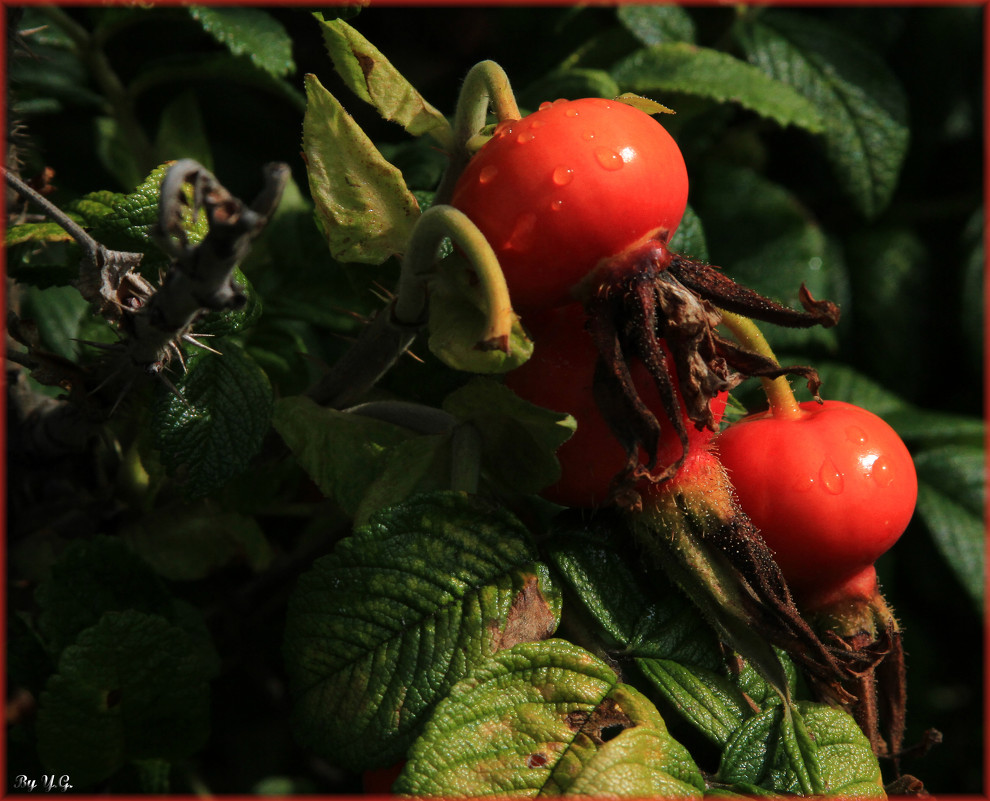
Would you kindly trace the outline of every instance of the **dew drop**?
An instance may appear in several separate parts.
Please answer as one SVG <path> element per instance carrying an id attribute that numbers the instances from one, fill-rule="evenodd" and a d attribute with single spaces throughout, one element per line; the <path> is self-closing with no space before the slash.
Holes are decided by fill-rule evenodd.
<path id="1" fill-rule="evenodd" d="M 581 138 L 585 141 L 590 141 L 594 139 L 595 135 L 594 131 L 590 129 L 581 132 Z"/>
<path id="2" fill-rule="evenodd" d="M 518 136 L 516 141 L 521 144 L 524 144 L 534 140 L 536 135 L 531 131 L 522 131 Z"/>
<path id="3" fill-rule="evenodd" d="M 857 426 L 848 426 L 845 431 L 847 439 L 852 442 L 856 443 L 865 444 L 868 440 L 868 435 L 864 430 Z"/>
<path id="4" fill-rule="evenodd" d="M 494 165 L 487 165 L 480 170 L 478 179 L 481 184 L 488 184 L 498 175 L 498 167 Z"/>
<path id="5" fill-rule="evenodd" d="M 569 108 L 564 111 L 566 117 L 575 117 L 579 116 L 579 111 L 573 108 Z"/>
<path id="6" fill-rule="evenodd" d="M 506 248 L 520 252 L 526 251 L 532 246 L 536 227 L 536 214 L 532 212 L 526 212 L 518 217 L 514 224 L 513 229 L 506 244 Z"/>
<path id="7" fill-rule="evenodd" d="M 550 208 L 552 212 L 557 212 L 561 210 L 564 206 L 564 200 L 556 199 L 551 201 Z"/>
<path id="8" fill-rule="evenodd" d="M 831 458 L 826 457 L 821 466 L 819 472 L 819 478 L 824 489 L 829 493 L 835 495 L 841 494 L 844 489 L 844 480 Z"/>
<path id="9" fill-rule="evenodd" d="M 536 129 L 544 126 L 546 121 L 539 119 L 534 119 L 530 121 L 531 128 Z"/>
<path id="10" fill-rule="evenodd" d="M 513 121 L 509 120 L 504 120 L 497 124 L 493 133 L 493 137 L 501 138 L 512 132 L 512 125 Z"/>
<path id="11" fill-rule="evenodd" d="M 552 181 L 557 186 L 564 186 L 570 183 L 574 177 L 574 170 L 561 164 L 555 168 L 552 174 Z"/>
<path id="12" fill-rule="evenodd" d="M 553 103 L 549 101 L 543 101 L 538 107 L 538 111 L 544 111 L 552 107 Z"/>
<path id="13" fill-rule="evenodd" d="M 873 461 L 870 473 L 871 478 L 881 487 L 889 487 L 894 480 L 894 472 L 887 461 L 881 456 Z"/>
<path id="14" fill-rule="evenodd" d="M 595 158 L 604 169 L 611 171 L 619 170 L 623 165 L 623 161 L 620 155 L 612 149 L 605 147 L 599 147 L 594 152 Z"/>
<path id="15" fill-rule="evenodd" d="M 792 486 L 795 491 L 802 492 L 808 492 L 815 486 L 815 479 L 811 476 L 801 476 L 796 478 Z"/>

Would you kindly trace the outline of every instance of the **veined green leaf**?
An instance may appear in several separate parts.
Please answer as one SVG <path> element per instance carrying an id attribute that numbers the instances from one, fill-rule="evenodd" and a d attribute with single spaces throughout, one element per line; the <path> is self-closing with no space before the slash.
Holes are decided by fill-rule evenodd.
<path id="1" fill-rule="evenodd" d="M 406 186 L 400 171 L 384 159 L 371 141 L 330 92 L 323 87 L 314 75 L 306 75 L 307 106 L 303 127 L 303 146 L 311 192 L 331 253 L 339 260 L 378 264 L 404 251 L 413 226 L 420 213 L 415 198 Z"/>
<path id="2" fill-rule="evenodd" d="M 823 124 L 819 111 L 814 104 L 788 85 L 769 76 L 749 64 L 722 52 L 682 42 L 656 45 L 636 51 L 613 67 L 611 76 L 625 89 L 639 93 L 663 91 L 697 95 L 721 102 L 735 102 L 782 125 L 794 125 L 813 132 L 822 131 Z"/>
<path id="3" fill-rule="evenodd" d="M 272 389 L 266 375 L 234 341 L 226 340 L 216 345 L 223 355 L 206 352 L 191 354 L 187 359 L 187 371 L 175 384 L 183 396 L 178 397 L 163 386 L 159 388 L 158 400 L 153 409 L 153 425 L 156 446 L 161 452 L 162 463 L 183 485 L 188 497 L 201 497 L 220 487 L 245 468 L 258 451 L 269 428 L 272 412 Z"/>
<path id="4" fill-rule="evenodd" d="M 753 786 L 780 793 L 807 794 L 807 773 L 803 781 L 800 773 L 807 770 L 808 759 L 814 762 L 815 780 L 829 796 L 868 798 L 885 798 L 879 764 L 867 740 L 852 717 L 845 712 L 818 704 L 799 701 L 792 710 L 794 725 L 790 723 L 783 707 L 778 705 L 748 719 L 736 732 L 723 753 L 716 780 L 744 789 Z"/>
<path id="5" fill-rule="evenodd" d="M 617 17 L 624 27 L 645 45 L 656 45 L 679 41 L 691 43 L 695 42 L 695 26 L 691 17 L 684 8 L 671 4 L 620 4 L 617 9 Z"/>
<path id="6" fill-rule="evenodd" d="M 276 77 L 286 76 L 295 69 L 292 57 L 292 41 L 282 24 L 264 9 L 211 6 L 190 6 L 189 14 L 201 24 L 206 31 L 234 54 L 246 56 L 255 64 Z"/>
<path id="7" fill-rule="evenodd" d="M 384 119 L 397 123 L 413 136 L 429 134 L 443 147 L 450 148 L 453 142 L 451 126 L 446 117 L 426 101 L 377 48 L 343 19 L 324 20 L 317 12 L 326 46 L 336 69 L 350 89 L 362 99 L 375 107 Z"/>
<path id="8" fill-rule="evenodd" d="M 915 461 L 919 480 L 918 513 L 928 528 L 938 549 L 974 602 L 977 609 L 983 610 L 986 564 L 984 511 L 986 496 L 986 462 L 984 449 L 980 447 L 947 446 L 925 450 L 917 454 Z"/>
<path id="9" fill-rule="evenodd" d="M 130 610 L 106 613 L 96 624 L 82 632 L 75 644 L 64 649 L 57 668 L 40 697 L 36 723 L 39 755 L 45 768 L 60 775 L 69 775 L 74 785 L 85 788 L 105 779 L 130 760 L 162 758 L 168 760 L 187 758 L 204 745 L 209 735 L 209 667 L 189 633 L 159 617 Z"/>
<path id="10" fill-rule="evenodd" d="M 435 493 L 382 511 L 303 575 L 289 603 L 284 648 L 287 669 L 295 701 L 295 729 L 302 743 L 339 764 L 358 770 L 390 764 L 402 756 L 433 709 L 453 684 L 494 654 L 521 642 L 543 639 L 553 633 L 559 620 L 560 601 L 524 527 L 509 513 L 461 493 Z"/>
<path id="11" fill-rule="evenodd" d="M 827 23 L 809 16 L 772 10 L 764 13 L 744 15 L 736 27 L 737 37 L 753 64 L 780 83 L 793 87 L 817 108 L 824 123 L 824 136 L 827 154 L 847 192 L 864 215 L 872 218 L 887 205 L 896 185 L 908 145 L 907 108 L 903 89 L 882 59 L 871 50 Z"/>
<path id="12" fill-rule="evenodd" d="M 455 687 L 439 705 L 422 736 L 411 749 L 408 762 L 394 789 L 401 794 L 453 797 L 507 796 L 511 797 L 572 796 L 701 798 L 705 782 L 687 750 L 671 737 L 660 714 L 646 698 L 630 686 L 621 683 L 610 668 L 588 652 L 562 639 L 522 644 L 496 654 Z"/>

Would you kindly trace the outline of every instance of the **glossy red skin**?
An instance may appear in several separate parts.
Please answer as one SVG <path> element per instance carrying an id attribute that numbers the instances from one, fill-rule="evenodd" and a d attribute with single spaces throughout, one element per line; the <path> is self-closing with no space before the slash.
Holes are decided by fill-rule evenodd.
<path id="1" fill-rule="evenodd" d="M 608 500 L 611 481 L 626 464 L 625 452 L 599 411 L 593 396 L 592 385 L 597 352 L 592 338 L 584 329 L 585 312 L 579 304 L 571 304 L 528 316 L 524 321 L 534 341 L 534 352 L 529 361 L 506 375 L 505 383 L 524 399 L 543 407 L 573 415 L 578 423 L 576 433 L 556 451 L 562 470 L 561 479 L 541 494 L 549 500 L 571 507 L 598 507 Z M 677 460 L 683 450 L 680 441 L 665 414 L 657 391 L 645 367 L 637 361 L 633 366 L 634 381 L 643 399 L 659 420 L 663 431 L 657 471 Z M 703 448 L 713 435 L 709 430 L 700 431 L 688 420 L 689 448 Z M 727 396 L 723 394 L 710 403 L 717 420 L 721 418 Z M 672 369 L 668 356 L 668 369 Z"/>
<path id="2" fill-rule="evenodd" d="M 864 409 L 844 402 L 826 401 L 821 405 L 813 401 L 800 404 L 801 415 L 795 419 L 776 418 L 769 412 L 748 417 L 727 428 L 715 441 L 719 457 L 727 469 L 743 509 L 760 530 L 791 587 L 799 597 L 823 596 L 867 569 L 898 540 L 912 517 L 917 497 L 917 480 L 913 461 L 904 443 L 886 422 Z"/>
<path id="3" fill-rule="evenodd" d="M 494 135 L 471 160 L 457 183 L 451 202 L 479 227 L 498 257 L 517 311 L 570 303 L 572 288 L 601 261 L 657 230 L 673 235 L 685 211 L 689 181 L 681 152 L 669 133 L 651 116 L 624 103 L 595 98 L 547 103 L 521 120 L 500 123 Z"/>

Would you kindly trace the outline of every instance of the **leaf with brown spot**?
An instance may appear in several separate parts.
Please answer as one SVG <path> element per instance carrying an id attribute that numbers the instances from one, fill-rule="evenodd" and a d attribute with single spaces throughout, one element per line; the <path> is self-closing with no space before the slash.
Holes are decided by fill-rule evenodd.
<path id="1" fill-rule="evenodd" d="M 384 119 L 397 123 L 413 136 L 429 134 L 446 149 L 452 145 L 452 131 L 449 122 L 438 110 L 426 101 L 377 48 L 351 26 L 341 19 L 323 20 L 319 14 L 314 15 L 320 20 L 325 44 L 337 70 L 348 87 L 363 100 L 374 106 Z"/>
<path id="2" fill-rule="evenodd" d="M 502 650 L 451 690 L 409 752 L 409 761 L 393 790 L 400 794 L 453 797 L 508 796 L 519 798 L 570 795 L 625 797 L 701 798 L 705 784 L 701 773 L 686 750 L 670 736 L 659 713 L 649 700 L 630 686 L 620 683 L 614 671 L 592 654 L 565 640 L 551 639 Z"/>
<path id="3" fill-rule="evenodd" d="M 493 638 L 493 652 L 506 649 L 522 642 L 533 642 L 545 639 L 553 634 L 557 625 L 557 616 L 541 589 L 540 579 L 534 574 L 525 577 L 523 586 L 513 600 L 503 627 L 496 625 L 491 626 Z"/>

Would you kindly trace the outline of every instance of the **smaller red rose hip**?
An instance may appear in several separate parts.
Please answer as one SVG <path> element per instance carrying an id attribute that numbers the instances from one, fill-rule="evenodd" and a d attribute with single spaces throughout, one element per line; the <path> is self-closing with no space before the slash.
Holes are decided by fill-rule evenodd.
<path id="1" fill-rule="evenodd" d="M 727 469 L 741 505 L 767 543 L 793 592 L 806 608 L 835 600 L 843 586 L 862 594 L 859 584 L 868 584 L 874 562 L 898 540 L 912 517 L 917 497 L 917 480 L 912 457 L 894 429 L 868 410 L 843 402 L 801 403 L 794 412 L 776 416 L 770 411 L 747 417 L 726 429 L 716 440 L 719 458 Z"/>

